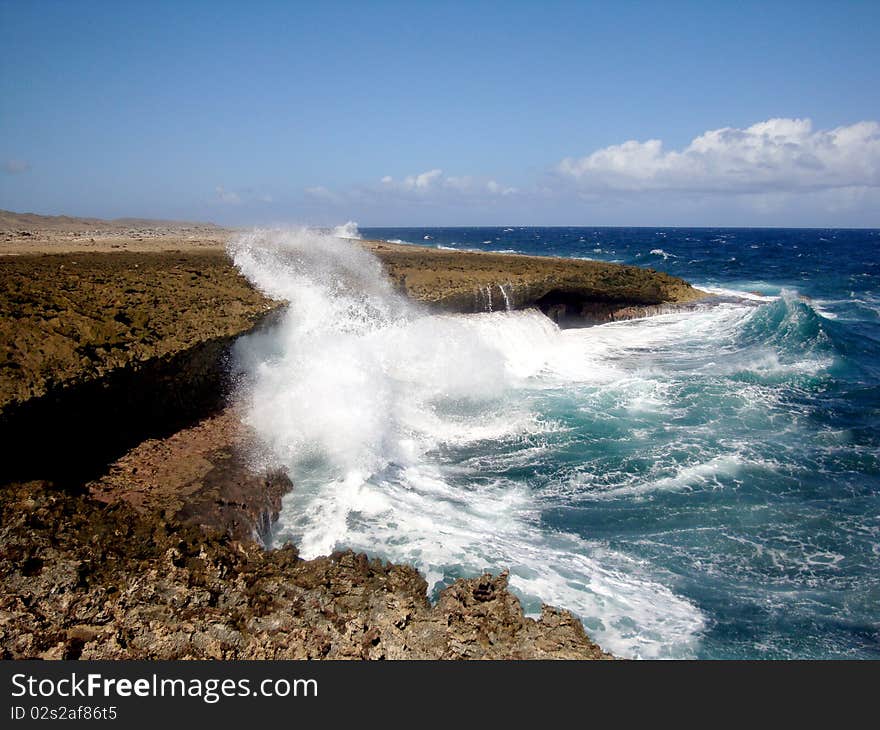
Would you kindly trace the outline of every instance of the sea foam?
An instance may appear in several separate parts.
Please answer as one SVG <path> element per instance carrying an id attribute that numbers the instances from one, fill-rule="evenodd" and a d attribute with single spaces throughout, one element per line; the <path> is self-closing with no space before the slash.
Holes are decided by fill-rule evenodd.
<path id="1" fill-rule="evenodd" d="M 291 231 L 256 231 L 238 236 L 229 246 L 236 265 L 260 290 L 291 303 L 275 330 L 241 340 L 235 356 L 246 375 L 241 391 L 248 421 L 275 458 L 287 464 L 296 487 L 284 500 L 275 541 L 295 541 L 305 559 L 345 546 L 418 567 L 436 591 L 461 576 L 511 569 L 510 583 L 529 611 L 539 611 L 541 600 L 576 612 L 604 647 L 624 657 L 692 656 L 704 625 L 700 611 L 653 578 L 644 565 L 599 543 L 574 534 L 542 529 L 541 504 L 527 479 L 485 472 L 464 454 L 539 453 L 564 428 L 535 404 L 544 392 L 576 383 L 612 383 L 621 374 L 609 341 L 564 333 L 538 311 L 508 311 L 456 316 L 430 314 L 402 297 L 388 284 L 378 260 L 351 241 L 306 229 Z"/>

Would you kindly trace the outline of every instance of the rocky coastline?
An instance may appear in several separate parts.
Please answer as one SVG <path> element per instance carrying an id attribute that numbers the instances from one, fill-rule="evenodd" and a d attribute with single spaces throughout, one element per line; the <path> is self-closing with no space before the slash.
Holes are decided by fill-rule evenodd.
<path id="1" fill-rule="evenodd" d="M 537 308 L 562 327 L 575 327 L 649 316 L 674 309 L 689 306 L 707 296 L 682 279 L 651 269 L 594 261 L 483 252 L 457 251 L 364 240 L 363 245 L 382 261 L 389 275 L 403 293 L 433 309 L 446 312 L 467 313 L 514 309 Z"/>
<path id="2" fill-rule="evenodd" d="M 238 336 L 270 323 L 284 305 L 255 292 L 232 266 L 223 247 L 231 232 L 211 226 L 45 219 L 4 214 L 0 216 L 0 433 L 7 454 L 0 483 L 0 586 L 0 657 L 19 658 L 608 658 L 570 613 L 545 606 L 539 621 L 525 617 L 503 574 L 457 581 L 429 604 L 425 580 L 413 569 L 346 552 L 306 561 L 291 546 L 267 551 L 264 544 L 285 493 L 295 487 L 281 469 L 255 470 L 249 457 L 257 447 L 228 398 L 233 386 L 226 354 Z M 562 325 L 573 326 L 655 313 L 666 307 L 687 306 L 705 296 L 678 278 L 633 267 L 508 255 L 453 252 L 363 241 L 379 258 L 400 290 L 430 308 L 459 313 L 536 306 Z"/>

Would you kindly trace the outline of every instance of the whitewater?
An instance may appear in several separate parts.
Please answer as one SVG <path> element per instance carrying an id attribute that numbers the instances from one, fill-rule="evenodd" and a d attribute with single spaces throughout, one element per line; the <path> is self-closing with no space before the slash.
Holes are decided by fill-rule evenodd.
<path id="1" fill-rule="evenodd" d="M 859 516 L 848 506 L 836 515 L 806 472 L 825 469 L 845 450 L 847 471 L 876 469 L 876 453 L 835 424 L 817 426 L 814 397 L 841 359 L 838 324 L 816 312 L 793 288 L 757 294 L 713 284 L 717 298 L 692 311 L 580 329 L 561 330 L 537 310 L 509 311 L 502 300 L 480 315 L 446 315 L 429 312 L 392 289 L 377 259 L 356 244 L 360 233 L 349 225 L 331 234 L 309 229 L 245 232 L 229 245 L 235 264 L 257 288 L 291 303 L 277 327 L 241 340 L 235 352 L 247 422 L 258 434 L 272 460 L 286 464 L 296 488 L 286 496 L 273 538 L 277 545 L 292 540 L 306 559 L 346 547 L 417 567 L 426 576 L 432 595 L 459 577 L 509 569 L 511 586 L 530 613 L 538 614 L 542 602 L 572 610 L 603 648 L 623 657 L 804 656 L 865 651 L 865 643 L 837 647 L 834 633 L 815 626 L 806 640 L 794 630 L 828 616 L 871 626 L 877 559 L 876 492 L 856 489 L 869 514 Z M 675 263 L 683 258 L 665 237 L 659 259 Z M 741 610 L 726 610 L 723 604 L 737 595 Z M 442 236 L 430 231 L 432 244 L 447 245 Z M 806 501 L 789 497 L 806 488 Z"/>

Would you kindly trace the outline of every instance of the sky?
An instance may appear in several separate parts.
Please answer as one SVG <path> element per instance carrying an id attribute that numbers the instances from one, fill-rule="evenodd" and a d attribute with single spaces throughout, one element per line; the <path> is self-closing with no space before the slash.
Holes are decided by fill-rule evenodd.
<path id="1" fill-rule="evenodd" d="M 335 224 L 354 219 L 362 226 L 552 225 L 880 227 L 880 2 L 711 2 L 417 2 L 117 2 L 0 0 L 0 209 L 47 214 L 204 220 L 230 225 Z"/>

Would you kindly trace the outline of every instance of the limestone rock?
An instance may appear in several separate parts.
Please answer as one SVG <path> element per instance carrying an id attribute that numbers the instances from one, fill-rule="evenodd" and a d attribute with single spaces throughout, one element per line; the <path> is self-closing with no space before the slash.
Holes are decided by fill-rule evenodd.
<path id="1" fill-rule="evenodd" d="M 347 551 L 307 561 L 300 559 L 292 546 L 266 552 L 253 542 L 240 541 L 154 514 L 140 514 L 126 503 L 103 504 L 85 495 L 74 495 L 39 481 L 5 486 L 0 501 L 0 658 L 180 659 L 279 659 L 283 658 L 394 659 L 610 658 L 587 637 L 579 621 L 567 612 L 545 607 L 539 621 L 524 617 L 518 599 L 508 591 L 506 574 L 457 581 L 443 592 L 435 606 L 428 603 L 426 582 L 416 570 Z"/>

